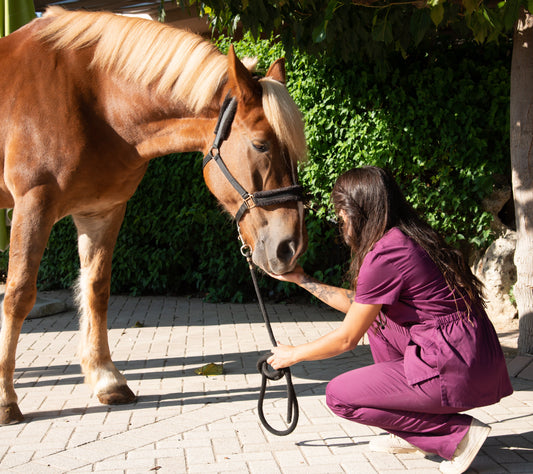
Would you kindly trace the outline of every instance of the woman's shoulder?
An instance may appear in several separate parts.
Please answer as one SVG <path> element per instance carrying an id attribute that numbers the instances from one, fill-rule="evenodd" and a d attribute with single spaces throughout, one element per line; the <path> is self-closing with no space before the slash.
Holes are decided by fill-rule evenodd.
<path id="1" fill-rule="evenodd" d="M 390 305 L 396 303 L 404 286 L 404 268 L 410 259 L 405 253 L 405 245 L 407 237 L 398 229 L 393 228 L 386 232 L 382 237 L 366 255 L 363 260 L 359 273 L 357 282 L 356 301 L 361 303 L 382 304 Z"/>
<path id="2" fill-rule="evenodd" d="M 366 255 L 364 260 L 367 265 L 372 263 L 372 267 L 378 263 L 385 264 L 395 260 L 400 256 L 405 254 L 405 250 L 410 246 L 409 239 L 400 229 L 394 227 L 385 232 L 385 234 L 377 241 Z"/>
<path id="3" fill-rule="evenodd" d="M 430 260 L 425 250 L 413 240 L 402 232 L 399 228 L 393 227 L 387 231 L 371 250 L 367 255 L 370 261 L 386 261 L 390 263 L 409 261 L 412 262 L 422 260 Z"/>
<path id="4" fill-rule="evenodd" d="M 384 251 L 395 249 L 402 249 L 404 250 L 414 248 L 419 246 L 398 228 L 396 227 L 392 227 L 380 238 L 374 246 L 371 252 L 380 253 Z"/>

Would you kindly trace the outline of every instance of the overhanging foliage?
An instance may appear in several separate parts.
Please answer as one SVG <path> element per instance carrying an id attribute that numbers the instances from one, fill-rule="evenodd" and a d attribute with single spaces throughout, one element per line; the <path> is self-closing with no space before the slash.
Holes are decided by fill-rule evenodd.
<path id="1" fill-rule="evenodd" d="M 399 51 L 406 57 L 416 49 L 430 51 L 435 41 L 464 40 L 473 39 L 479 43 L 495 41 L 511 32 L 521 6 L 533 11 L 533 0 L 478 1 L 474 0 L 330 0 L 322 2 L 311 0 L 256 0 L 236 1 L 207 0 L 194 2 L 202 13 L 208 16 L 214 29 L 232 34 L 240 28 L 257 38 L 277 32 L 289 53 L 294 48 L 310 52 L 325 52 L 345 61 L 349 61 L 354 57 L 367 57 L 382 65 L 389 51 Z M 425 39 L 427 47 L 420 45 Z"/>

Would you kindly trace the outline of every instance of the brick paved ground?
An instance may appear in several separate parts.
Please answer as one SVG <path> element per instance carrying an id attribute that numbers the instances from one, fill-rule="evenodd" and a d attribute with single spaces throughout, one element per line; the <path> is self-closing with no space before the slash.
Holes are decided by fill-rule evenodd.
<path id="1" fill-rule="evenodd" d="M 83 382 L 77 358 L 77 318 L 73 311 L 25 321 L 19 345 L 15 383 L 21 409 L 27 418 L 22 424 L 0 427 L 0 471 L 31 473 L 103 472 L 234 473 L 400 473 L 408 470 L 412 473 L 437 473 L 440 458 L 413 454 L 393 455 L 368 452 L 367 445 L 381 431 L 339 419 L 326 408 L 323 395 L 327 381 L 336 374 L 372 362 L 368 346 L 364 343 L 351 352 L 330 360 L 300 364 L 292 369 L 301 412 L 297 429 L 289 436 L 277 437 L 267 432 L 259 423 L 256 407 L 260 377 L 255 368 L 257 357 L 271 346 L 257 305 L 209 304 L 197 299 L 162 297 L 132 297 L 116 296 L 111 299 L 109 314 L 110 344 L 116 366 L 126 375 L 132 390 L 140 396 L 134 405 L 111 407 L 100 405 Z M 528 358 L 513 358 L 513 347 L 516 343 L 516 330 L 500 330 L 513 374 L 514 394 L 495 405 L 471 411 L 475 416 L 492 426 L 492 432 L 469 472 L 498 473 L 533 472 L 533 378 L 527 375 L 533 369 Z M 276 337 L 283 342 L 300 343 L 324 334 L 339 323 L 341 314 L 316 306 L 284 305 L 268 305 Z M 285 409 L 283 384 L 273 383 L 265 407 L 268 418 L 280 428 Z M 226 374 L 212 377 L 195 375 L 194 370 L 210 362 L 223 363 Z"/>

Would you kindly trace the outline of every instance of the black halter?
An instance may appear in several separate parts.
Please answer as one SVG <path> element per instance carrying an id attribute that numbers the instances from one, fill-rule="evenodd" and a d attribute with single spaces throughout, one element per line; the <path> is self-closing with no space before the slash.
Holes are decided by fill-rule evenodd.
<path id="1" fill-rule="evenodd" d="M 238 226 L 241 218 L 246 211 L 255 207 L 262 207 L 279 204 L 291 201 L 302 201 L 303 187 L 297 184 L 272 190 L 258 191 L 251 194 L 244 189 L 228 170 L 220 154 L 220 147 L 224 141 L 228 138 L 235 115 L 237 106 L 236 99 L 227 95 L 222 105 L 217 123 L 214 131 L 215 139 L 210 150 L 205 156 L 203 160 L 203 168 L 213 159 L 217 164 L 226 178 L 233 187 L 241 196 L 243 201 L 234 218 Z"/>

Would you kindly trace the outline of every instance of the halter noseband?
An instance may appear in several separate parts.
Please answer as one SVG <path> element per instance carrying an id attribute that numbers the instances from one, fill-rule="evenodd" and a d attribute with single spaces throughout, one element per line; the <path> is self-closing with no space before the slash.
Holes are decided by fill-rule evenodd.
<path id="1" fill-rule="evenodd" d="M 221 157 L 220 152 L 220 146 L 229 136 L 231 128 L 235 115 L 237 107 L 237 100 L 228 94 L 225 99 L 222 105 L 214 132 L 215 139 L 210 150 L 205 156 L 203 160 L 203 168 L 212 160 L 215 161 L 226 178 L 233 187 L 241 196 L 243 201 L 234 218 L 238 226 L 240 221 L 246 211 L 255 207 L 262 207 L 279 204 L 291 201 L 302 201 L 303 187 L 297 184 L 272 190 L 258 191 L 251 194 L 245 190 L 229 171 Z"/>

